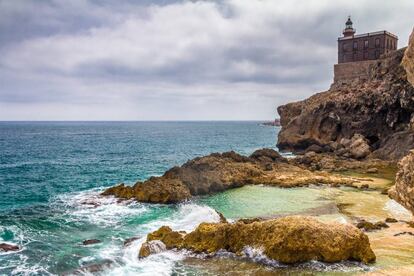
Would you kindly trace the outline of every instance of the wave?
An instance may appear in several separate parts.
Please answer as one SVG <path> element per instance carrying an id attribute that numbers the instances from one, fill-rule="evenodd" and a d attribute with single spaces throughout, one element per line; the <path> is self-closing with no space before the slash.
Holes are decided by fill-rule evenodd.
<path id="1" fill-rule="evenodd" d="M 128 217 L 137 216 L 144 213 L 149 210 L 143 204 L 132 201 L 121 201 L 113 197 L 104 197 L 100 195 L 102 188 L 97 188 L 87 191 L 67 194 L 57 197 L 59 198 L 52 203 L 57 208 L 64 209 L 67 216 L 67 220 L 73 222 L 86 221 L 93 224 L 110 227 L 117 227 L 118 223 Z"/>

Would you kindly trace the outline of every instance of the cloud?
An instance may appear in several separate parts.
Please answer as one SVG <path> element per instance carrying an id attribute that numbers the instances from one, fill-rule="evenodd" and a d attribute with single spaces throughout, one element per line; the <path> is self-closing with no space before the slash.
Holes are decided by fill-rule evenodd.
<path id="1" fill-rule="evenodd" d="M 65 3 L 56 0 L 32 1 L 0 1 L 0 32 L 4 34 L 0 38 L 0 101 L 2 109 L 0 119 L 31 119 L 30 111 L 36 114 L 36 119 L 197 119 L 261 119 L 274 117 L 276 105 L 305 97 L 314 92 L 328 88 L 332 78 L 332 65 L 336 60 L 336 38 L 340 33 L 347 15 L 352 12 L 357 28 L 366 31 L 387 29 L 401 36 L 400 45 L 405 43 L 412 25 L 410 12 L 414 7 L 413 1 L 399 1 L 397 6 L 389 1 L 378 5 L 377 1 L 327 1 L 322 0 L 298 1 L 244 0 L 210 1 L 149 1 L 105 1 L 101 2 L 76 0 Z M 65 106 L 73 112 L 62 113 L 56 111 Z M 115 108 L 108 112 L 111 107 L 122 106 L 122 109 Z"/>

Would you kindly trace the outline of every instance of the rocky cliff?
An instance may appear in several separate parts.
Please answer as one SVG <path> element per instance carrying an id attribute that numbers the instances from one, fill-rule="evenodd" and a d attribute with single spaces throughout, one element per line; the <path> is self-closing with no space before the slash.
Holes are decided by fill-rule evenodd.
<path id="1" fill-rule="evenodd" d="M 413 31 L 410 37 L 409 41 L 409 45 L 405 53 L 405 55 L 403 59 L 403 65 L 407 73 L 407 77 L 410 82 L 414 85 L 414 28 Z"/>
<path id="2" fill-rule="evenodd" d="M 413 57 L 414 49 L 413 34 L 408 49 L 401 49 L 384 56 L 371 66 L 367 81 L 356 80 L 344 83 L 338 82 L 333 84 L 328 91 L 316 94 L 305 100 L 288 104 L 278 107 L 282 128 L 279 134 L 278 143 L 279 149 L 293 152 L 314 151 L 331 151 L 341 155 L 357 158 L 363 158 L 369 155 L 385 159 L 397 160 L 407 154 L 410 149 L 414 148 L 414 87 L 409 81 L 413 82 L 414 62 Z"/>
<path id="3" fill-rule="evenodd" d="M 389 190 L 389 196 L 400 203 L 414 214 L 414 151 L 412 151 L 400 161 L 398 165 L 398 170 L 395 181 L 395 185 Z"/>

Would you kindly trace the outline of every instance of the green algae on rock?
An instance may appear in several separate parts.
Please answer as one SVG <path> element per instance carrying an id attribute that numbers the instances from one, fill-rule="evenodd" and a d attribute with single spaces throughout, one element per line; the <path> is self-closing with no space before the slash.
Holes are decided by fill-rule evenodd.
<path id="1" fill-rule="evenodd" d="M 268 220 L 239 221 L 234 223 L 202 223 L 193 231 L 189 233 L 174 231 L 170 228 L 165 226 L 147 236 L 147 242 L 158 240 L 162 241 L 167 248 L 186 249 L 198 253 L 214 253 L 220 250 L 225 250 L 240 255 L 247 246 L 263 250 L 263 254 L 270 259 L 289 264 L 313 260 L 328 262 L 338 262 L 344 260 L 354 260 L 366 263 L 374 262 L 376 258 L 374 253 L 371 249 L 368 237 L 361 231 L 352 225 L 336 223 L 325 223 L 311 217 L 291 216 Z"/>

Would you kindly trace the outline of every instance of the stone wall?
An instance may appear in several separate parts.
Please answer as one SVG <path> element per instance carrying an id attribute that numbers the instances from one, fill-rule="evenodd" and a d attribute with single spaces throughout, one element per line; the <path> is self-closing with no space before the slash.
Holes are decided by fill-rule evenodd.
<path id="1" fill-rule="evenodd" d="M 342 82 L 344 83 L 358 79 L 361 80 L 368 80 L 370 70 L 372 65 L 377 62 L 374 60 L 370 60 L 368 61 L 350 62 L 346 63 L 336 64 L 334 66 L 334 83 Z"/>

